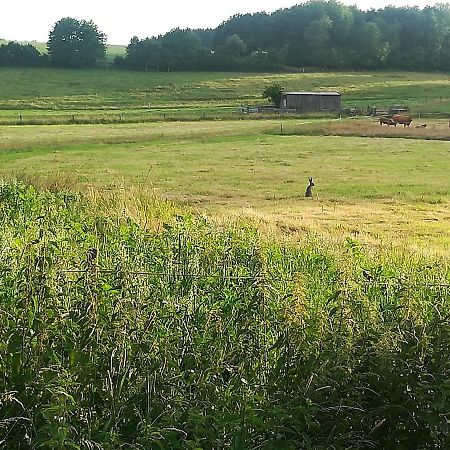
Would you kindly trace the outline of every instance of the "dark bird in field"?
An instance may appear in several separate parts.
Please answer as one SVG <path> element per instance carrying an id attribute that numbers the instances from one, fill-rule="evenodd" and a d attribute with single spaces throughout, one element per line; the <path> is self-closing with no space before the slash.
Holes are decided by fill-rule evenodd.
<path id="1" fill-rule="evenodd" d="M 374 279 L 374 277 L 371 272 L 365 269 L 363 269 L 362 274 L 367 281 L 372 282 Z"/>
<path id="2" fill-rule="evenodd" d="M 98 254 L 98 250 L 95 248 L 90 248 L 87 252 L 87 256 L 86 261 L 88 265 L 92 264 L 94 263 L 96 259 Z"/>

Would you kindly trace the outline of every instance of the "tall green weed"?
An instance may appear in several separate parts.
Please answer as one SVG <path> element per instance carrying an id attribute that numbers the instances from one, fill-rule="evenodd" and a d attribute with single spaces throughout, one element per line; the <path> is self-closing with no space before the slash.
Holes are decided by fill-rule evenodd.
<path id="1" fill-rule="evenodd" d="M 225 226 L 162 202 L 147 203 L 144 223 L 117 209 L 119 198 L 91 201 L 72 192 L 44 191 L 16 182 L 0 185 L 0 443 L 4 448 L 89 449 L 214 449 L 445 448 L 450 445 L 447 415 L 450 405 L 448 349 L 450 345 L 448 267 L 445 261 L 428 261 L 405 254 L 376 254 L 350 238 L 341 248 L 333 248 L 317 238 L 297 246 L 271 241 L 249 225 L 232 223 Z"/>

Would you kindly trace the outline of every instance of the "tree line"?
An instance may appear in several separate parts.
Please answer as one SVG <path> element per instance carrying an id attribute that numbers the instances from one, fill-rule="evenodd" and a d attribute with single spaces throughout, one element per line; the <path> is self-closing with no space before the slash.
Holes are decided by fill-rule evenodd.
<path id="1" fill-rule="evenodd" d="M 441 4 L 421 9 L 417 7 L 399 7 L 389 6 L 382 9 L 365 11 L 333 1 L 322 1 L 318 0 L 298 5 L 271 13 L 241 14 L 233 16 L 215 29 L 207 30 L 173 30 L 165 35 L 140 40 L 134 37 L 128 46 L 125 57 L 117 59 L 116 66 L 142 70 L 159 70 L 164 67 L 174 70 L 280 70 L 289 68 L 360 69 L 392 68 L 410 70 L 450 70 L 450 4 Z"/>
<path id="2" fill-rule="evenodd" d="M 367 69 L 450 70 L 450 4 L 439 4 L 422 8 L 389 6 L 382 9 L 365 11 L 333 1 L 314 0 L 270 13 L 241 14 L 235 15 L 214 29 L 175 29 L 163 35 L 141 39 L 133 37 L 127 47 L 125 55 L 116 57 L 113 65 L 117 68 L 150 71 L 195 70 L 282 70 L 310 68 L 363 70 Z M 106 37 L 93 22 L 80 21 L 70 18 L 65 18 L 57 22 L 51 32 L 47 45 L 48 55 L 42 55 L 26 46 L 15 43 L 0 46 L 0 65 L 56 65 L 62 67 L 93 67 L 104 59 L 106 50 Z"/>

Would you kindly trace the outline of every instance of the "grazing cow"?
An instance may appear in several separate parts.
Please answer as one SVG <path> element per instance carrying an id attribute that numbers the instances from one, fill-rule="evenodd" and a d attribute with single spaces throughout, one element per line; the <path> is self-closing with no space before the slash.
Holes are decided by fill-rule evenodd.
<path id="1" fill-rule="evenodd" d="M 403 124 L 404 127 L 408 126 L 409 128 L 411 121 L 412 123 L 412 116 L 410 115 L 397 114 L 392 117 L 392 118 L 395 123 L 395 127 L 397 123 L 398 124 Z"/>
<path id="2" fill-rule="evenodd" d="M 309 178 L 309 184 L 306 189 L 305 196 L 305 197 L 309 197 L 312 198 L 313 196 L 312 192 L 312 188 L 314 185 L 313 178 Z"/>
<path id="3" fill-rule="evenodd" d="M 389 125 L 387 126 L 389 127 L 391 125 L 396 126 L 396 122 L 391 118 L 384 116 L 383 116 L 379 118 L 379 121 L 380 125 L 385 124 Z"/>

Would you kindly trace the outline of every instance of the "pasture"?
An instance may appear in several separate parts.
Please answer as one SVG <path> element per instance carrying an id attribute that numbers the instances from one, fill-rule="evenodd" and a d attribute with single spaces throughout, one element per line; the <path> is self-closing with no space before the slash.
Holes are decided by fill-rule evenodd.
<path id="1" fill-rule="evenodd" d="M 343 94 L 343 106 L 364 108 L 368 106 L 383 107 L 398 104 L 408 105 L 414 112 L 448 112 L 450 101 L 450 77 L 444 73 L 388 72 L 351 72 L 295 73 L 282 74 L 270 73 L 148 73 L 108 70 L 100 70 L 18 69 L 1 68 L 0 73 L 0 82 L 3 88 L 0 93 L 0 109 L 4 115 L 11 111 L 84 111 L 125 111 L 159 108 L 169 109 L 173 108 L 202 109 L 229 107 L 237 109 L 241 104 L 264 104 L 261 94 L 265 86 L 273 82 L 280 82 L 286 90 L 337 90 Z"/>
<path id="2" fill-rule="evenodd" d="M 447 140 L 423 140 L 424 133 L 442 133 L 449 136 L 446 122 L 436 122 L 427 129 L 381 127 L 375 122 L 316 120 L 292 120 L 284 124 L 282 136 L 278 120 L 163 123 L 122 125 L 35 126 L 1 127 L 0 175 L 5 178 L 19 177 L 47 187 L 53 184 L 78 190 L 127 188 L 136 186 L 165 198 L 184 203 L 200 212 L 205 211 L 224 217 L 244 215 L 260 222 L 268 230 L 286 231 L 294 237 L 310 231 L 329 237 L 343 239 L 350 233 L 373 245 L 399 245 L 427 252 L 447 253 L 449 249 L 449 195 L 450 148 Z M 309 202 L 302 197 L 309 176 L 316 178 L 315 199 Z"/>
<path id="3" fill-rule="evenodd" d="M 449 405 L 450 209 L 450 131 L 445 118 L 426 118 L 427 128 L 414 128 L 426 120 L 415 118 L 410 128 L 381 126 L 374 119 L 356 119 L 255 117 L 223 120 L 156 120 L 150 123 L 22 125 L 0 125 L 0 433 L 4 448 L 80 448 L 254 449 L 449 448 Z M 349 104 L 405 103 L 418 108 L 445 111 L 450 84 L 444 74 L 367 73 L 353 74 L 142 74 L 45 70 L 40 71 L 0 70 L 0 78 L 11 80 L 0 93 L 0 120 L 20 113 L 50 115 L 83 112 L 91 115 L 153 107 L 158 111 L 192 110 L 194 115 L 234 108 L 241 102 L 263 102 L 259 97 L 263 84 L 281 78 L 287 87 L 346 89 Z M 303 197 L 309 176 L 314 178 L 313 199 Z"/>

